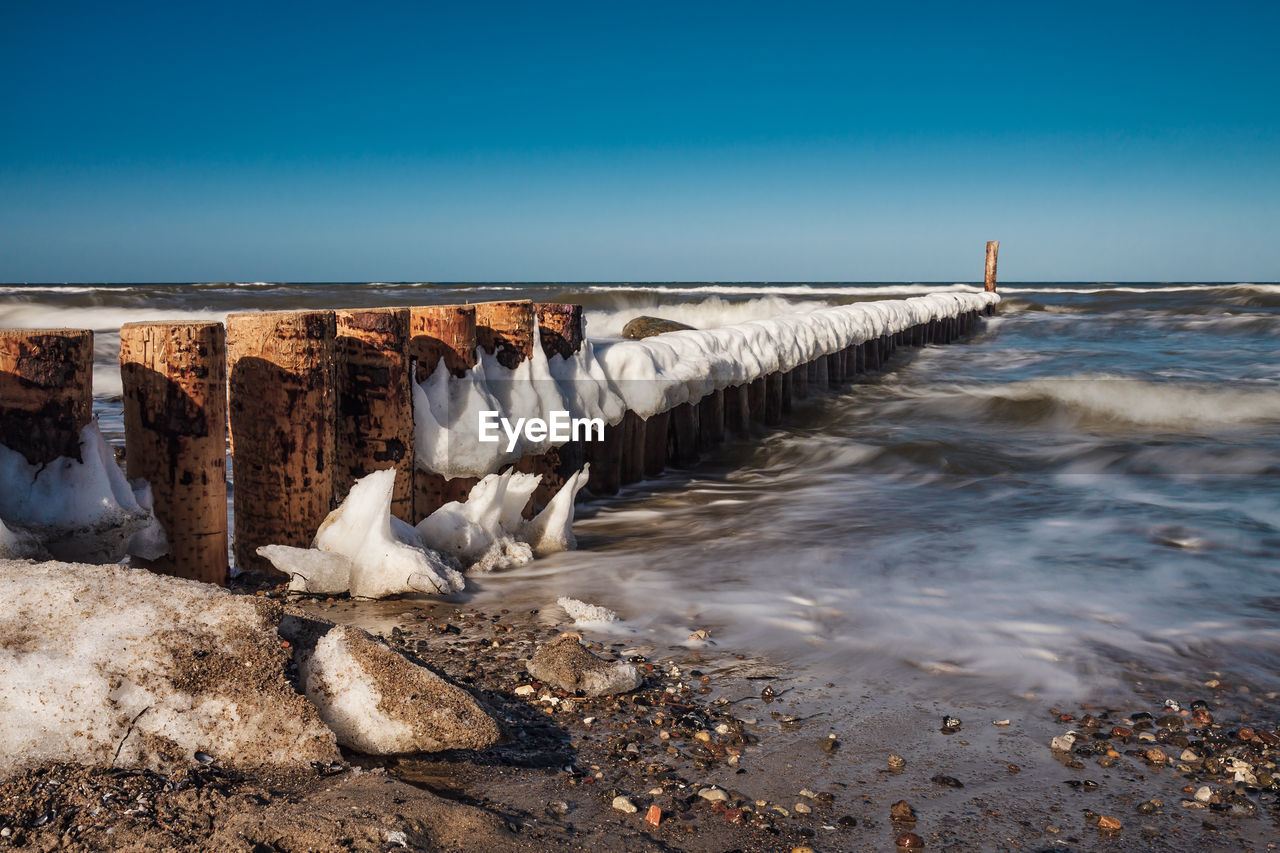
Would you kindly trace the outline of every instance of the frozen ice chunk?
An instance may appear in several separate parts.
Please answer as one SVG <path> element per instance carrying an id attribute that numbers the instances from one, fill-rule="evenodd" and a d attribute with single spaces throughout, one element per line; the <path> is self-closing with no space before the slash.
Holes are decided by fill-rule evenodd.
<path id="1" fill-rule="evenodd" d="M 270 561 L 276 569 L 291 576 L 287 589 L 292 592 L 319 594 L 335 594 L 348 592 L 350 586 L 351 560 L 341 555 L 309 548 L 305 549 L 281 545 L 269 545 L 256 548 L 256 553 Z"/>
<path id="2" fill-rule="evenodd" d="M 522 511 L 542 477 L 510 470 L 501 474 L 489 474 L 472 488 L 465 502 L 449 502 L 417 524 L 417 531 L 424 544 L 479 570 L 510 567 L 533 559 L 533 547 L 519 547 L 516 536 L 523 525 Z"/>
<path id="3" fill-rule="evenodd" d="M 576 624 L 591 623 L 603 623 L 614 622 L 618 620 L 618 616 L 616 612 L 602 606 L 589 604 L 580 600 L 568 597 L 562 597 L 557 600 L 557 604 L 561 607 Z"/>
<path id="4" fill-rule="evenodd" d="M 582 470 L 571 476 L 538 515 L 523 525 L 521 535 L 531 546 L 536 556 L 545 556 L 552 553 L 575 549 L 577 543 L 572 531 L 576 495 L 588 483 L 589 463 Z"/>
<path id="5" fill-rule="evenodd" d="M 369 474 L 357 481 L 340 507 L 329 515 L 321 525 L 313 542 L 313 548 L 347 558 L 350 562 L 350 592 L 355 597 L 376 598 L 412 591 L 447 593 L 464 588 L 463 575 L 447 565 L 436 555 L 415 544 L 407 544 L 397 537 L 391 521 L 390 506 L 396 473 L 393 468 Z"/>

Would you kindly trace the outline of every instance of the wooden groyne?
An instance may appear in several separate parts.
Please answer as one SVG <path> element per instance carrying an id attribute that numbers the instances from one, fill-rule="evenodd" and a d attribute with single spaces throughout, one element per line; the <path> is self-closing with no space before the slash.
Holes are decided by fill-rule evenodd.
<path id="1" fill-rule="evenodd" d="M 235 562 L 241 570 L 275 571 L 256 551 L 261 545 L 309 546 L 322 522 L 360 478 L 377 470 L 395 469 L 392 514 L 413 524 L 450 501 L 464 500 L 477 478 L 436 474 L 417 463 L 413 384 L 442 371 L 463 381 L 476 369 L 481 354 L 511 372 L 535 357 L 574 359 L 587 343 L 581 305 L 506 301 L 475 304 L 400 308 L 239 313 L 220 323 L 129 323 L 121 329 L 120 364 L 123 381 L 127 472 L 150 483 L 157 517 L 169 535 L 169 554 L 142 564 L 161 572 L 223 585 L 228 581 L 227 456 L 230 448 Z M 962 308 L 957 299 L 955 312 L 889 330 L 797 364 L 722 387 L 643 416 L 629 409 L 604 429 L 602 441 L 572 441 L 520 458 L 507 466 L 543 477 L 525 515 L 546 504 L 562 483 L 589 461 L 589 492 L 602 497 L 671 468 L 688 469 L 725 440 L 781 423 L 800 400 L 843 387 L 861 375 L 878 370 L 901 347 L 949 344 L 973 332 L 991 306 Z M 92 333 L 84 330 L 0 330 L 0 443 L 22 454 L 31 465 L 79 455 L 79 433 L 90 422 Z M 986 289 L 994 290 L 997 242 L 987 248 Z"/>

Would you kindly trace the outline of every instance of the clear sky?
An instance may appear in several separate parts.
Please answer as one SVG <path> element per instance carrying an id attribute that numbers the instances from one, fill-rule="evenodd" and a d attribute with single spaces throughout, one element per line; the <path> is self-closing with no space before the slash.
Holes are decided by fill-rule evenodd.
<path id="1" fill-rule="evenodd" d="M 1280 5 L 1274 2 L 762 3 L 523 3 L 49 2 L 0 6 L 0 281 L 363 280 L 979 280 L 984 240 L 1000 238 L 1002 280 L 1280 280 Z"/>

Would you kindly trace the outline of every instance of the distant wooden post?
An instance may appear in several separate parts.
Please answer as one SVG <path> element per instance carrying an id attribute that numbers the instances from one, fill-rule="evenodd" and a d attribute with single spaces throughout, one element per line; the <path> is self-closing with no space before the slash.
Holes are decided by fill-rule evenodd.
<path id="1" fill-rule="evenodd" d="M 696 403 L 685 402 L 670 410 L 670 433 L 671 437 L 670 460 L 675 467 L 688 468 L 696 466 L 698 460 L 700 447 L 700 434 L 699 409 Z"/>
<path id="2" fill-rule="evenodd" d="M 791 377 L 791 384 L 793 399 L 799 400 L 809 396 L 808 375 L 808 368 L 806 364 L 801 364 L 790 371 Z"/>
<path id="3" fill-rule="evenodd" d="M 726 431 L 741 437 L 750 434 L 750 410 L 748 385 L 727 386 L 723 391 L 724 404 L 723 402 L 724 418 Z"/>
<path id="4" fill-rule="evenodd" d="M 21 454 L 31 465 L 39 465 L 63 456 L 80 461 L 80 432 L 89 424 L 92 413 L 92 390 L 93 332 L 88 330 L 62 329 L 2 329 L 0 333 L 0 444 Z"/>
<path id="5" fill-rule="evenodd" d="M 699 438 L 701 447 L 705 450 L 713 447 L 723 442 L 725 437 L 725 406 L 723 390 L 716 390 L 703 397 L 697 405 L 700 434 Z"/>
<path id="6" fill-rule="evenodd" d="M 227 349 L 229 376 L 229 419 L 233 450 L 235 527 L 234 548 L 236 562 L 242 569 L 275 572 L 269 561 L 256 555 L 256 548 L 270 543 L 308 548 L 319 526 L 333 507 L 335 438 L 335 376 L 334 365 L 335 319 L 333 311 L 275 311 L 233 314 L 227 318 Z"/>
<path id="7" fill-rule="evenodd" d="M 336 392 L 337 396 L 335 502 L 343 501 L 355 481 L 372 472 L 394 467 L 396 471 L 391 508 L 394 516 L 413 524 L 413 488 L 414 436 L 409 357 L 410 311 L 406 308 L 342 310 L 336 312 Z"/>
<path id="8" fill-rule="evenodd" d="M 666 468 L 668 447 L 670 412 L 662 412 L 653 415 L 644 421 L 644 457 L 643 469 L 646 477 L 655 477 L 661 475 Z"/>
<path id="9" fill-rule="evenodd" d="M 997 274 L 997 260 L 999 245 L 999 241 L 988 241 L 986 245 L 985 276 L 984 280 L 985 282 L 984 290 L 988 292 L 992 292 L 996 291 L 997 285 L 996 272 Z"/>
<path id="10" fill-rule="evenodd" d="M 764 393 L 762 421 L 769 425 L 776 425 L 781 423 L 783 411 L 784 388 L 783 375 L 777 371 L 764 376 Z"/>
<path id="11" fill-rule="evenodd" d="M 226 459 L 227 448 L 226 341 L 222 323 L 127 323 L 121 328 L 119 357 L 123 387 L 127 476 L 146 479 L 152 490 L 155 516 L 164 528 L 169 544 L 169 553 L 155 561 L 133 557 L 130 562 L 160 573 L 222 585 L 228 581 L 228 549 Z"/>
<path id="12" fill-rule="evenodd" d="M 632 411 L 627 410 L 621 423 L 622 431 L 621 437 L 622 457 L 620 468 L 620 480 L 623 485 L 635 483 L 644 480 L 647 439 L 647 422 Z"/>
<path id="13" fill-rule="evenodd" d="M 587 442 L 584 449 L 586 460 L 590 465 L 588 477 L 588 488 L 593 495 L 604 496 L 616 494 L 619 490 L 622 483 L 622 468 L 628 442 L 624 421 L 614 425 L 606 425 L 604 432 L 604 440 Z"/>
<path id="14" fill-rule="evenodd" d="M 766 417 L 766 377 L 759 377 L 746 385 L 748 408 L 751 421 L 756 422 L 764 422 Z"/>
<path id="15" fill-rule="evenodd" d="M 453 376 L 462 378 L 476 363 L 477 334 L 475 308 L 471 306 L 434 305 L 409 307 L 409 336 L 408 352 L 415 374 L 412 381 L 422 381 L 434 373 L 442 361 Z M 411 517 L 415 523 L 449 502 L 464 500 L 473 486 L 479 481 L 475 478 L 459 478 L 448 480 L 442 476 L 418 467 L 415 462 L 413 469 L 413 509 Z"/>

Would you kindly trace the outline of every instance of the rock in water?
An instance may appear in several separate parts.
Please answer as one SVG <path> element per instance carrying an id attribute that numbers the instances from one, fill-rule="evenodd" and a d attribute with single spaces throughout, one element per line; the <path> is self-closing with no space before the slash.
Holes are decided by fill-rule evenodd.
<path id="1" fill-rule="evenodd" d="M 494 744 L 502 734 L 496 722 L 469 694 L 354 627 L 337 625 L 309 617 L 301 611 L 293 611 L 281 622 L 281 634 L 295 644 L 300 684 L 341 745 L 369 754 L 390 754 L 420 751 L 431 752 L 449 749 L 484 749 Z"/>
<path id="2" fill-rule="evenodd" d="M 691 326 L 675 321 L 648 316 L 641 316 L 630 321 L 623 327 L 623 336 L 629 339 L 638 340 L 657 335 L 675 331 L 694 330 Z"/>
<path id="3" fill-rule="evenodd" d="M 628 692 L 638 688 L 643 679 L 634 665 L 620 661 L 607 661 L 594 655 L 581 645 L 579 634 L 564 634 L 537 650 L 527 665 L 528 672 L 536 679 L 570 691 L 580 691 L 588 696 L 599 696 Z"/>
<path id="4" fill-rule="evenodd" d="M 166 770 L 195 765 L 200 752 L 225 768 L 303 767 L 340 758 L 334 738 L 313 706 L 285 679 L 288 653 L 275 629 L 283 611 L 279 604 L 262 598 L 232 595 L 216 587 L 123 567 L 0 560 L 0 704 L 5 725 L 0 726 L 0 773 L 53 761 Z"/>

